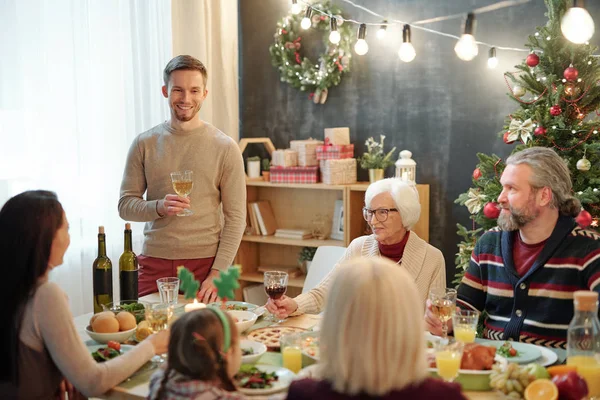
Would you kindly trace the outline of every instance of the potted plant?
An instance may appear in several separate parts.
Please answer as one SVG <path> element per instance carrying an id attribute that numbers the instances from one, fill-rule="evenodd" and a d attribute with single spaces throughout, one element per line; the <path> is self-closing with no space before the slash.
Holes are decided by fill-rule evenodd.
<path id="1" fill-rule="evenodd" d="M 300 253 L 299 254 L 298 262 L 301 269 L 304 273 L 308 273 L 308 271 L 317 249 L 316 247 L 303 247 Z"/>
<path id="2" fill-rule="evenodd" d="M 261 177 L 260 164 L 261 159 L 257 156 L 253 157 L 249 157 L 247 160 L 247 173 L 249 178 L 252 179 L 260 178 Z"/>
<path id="3" fill-rule="evenodd" d="M 369 179 L 371 183 L 384 178 L 384 170 L 395 163 L 394 162 L 391 157 L 396 149 L 396 146 L 386 154 L 384 151 L 384 142 L 385 136 L 380 134 L 380 142 L 376 142 L 372 137 L 368 138 L 365 143 L 367 150 L 359 159 L 361 167 L 369 170 Z"/>
<path id="4" fill-rule="evenodd" d="M 264 181 L 270 182 L 270 161 L 267 157 L 266 159 L 262 159 L 262 174 Z"/>

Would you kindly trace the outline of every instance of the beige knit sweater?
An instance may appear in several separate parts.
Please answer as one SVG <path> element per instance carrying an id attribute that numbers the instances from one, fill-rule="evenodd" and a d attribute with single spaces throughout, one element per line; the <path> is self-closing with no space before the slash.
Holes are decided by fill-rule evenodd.
<path id="1" fill-rule="evenodd" d="M 191 131 L 178 131 L 165 122 L 137 136 L 130 147 L 122 182 L 118 207 L 120 216 L 125 220 L 146 222 L 144 233 L 145 237 L 142 255 L 172 260 L 216 257 L 212 268 L 220 270 L 226 269 L 232 263 L 241 241 L 246 225 L 246 190 L 243 160 L 237 143 L 209 123 L 204 122 L 201 127 Z M 169 173 L 182 170 L 192 170 L 194 174 L 194 187 L 189 197 L 193 215 L 184 217 L 172 216 L 160 217 L 157 212 L 157 202 L 169 194 L 175 194 Z"/>
<path id="2" fill-rule="evenodd" d="M 419 237 L 415 232 L 411 232 L 405 248 L 400 267 L 406 269 L 413 278 L 417 286 L 424 307 L 430 288 L 446 288 L 445 263 L 444 258 L 440 250 L 430 245 Z M 343 257 L 333 269 L 323 280 L 319 285 L 308 292 L 300 295 L 295 298 L 299 308 L 293 315 L 305 313 L 315 314 L 323 311 L 328 290 L 334 278 L 337 267 L 344 261 L 357 257 L 381 257 L 377 241 L 373 235 L 359 237 L 353 240 L 348 247 Z"/>

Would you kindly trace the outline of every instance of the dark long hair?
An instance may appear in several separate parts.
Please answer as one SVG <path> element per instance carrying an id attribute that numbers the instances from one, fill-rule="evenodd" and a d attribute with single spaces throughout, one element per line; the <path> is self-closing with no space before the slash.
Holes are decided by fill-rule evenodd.
<path id="1" fill-rule="evenodd" d="M 0 382 L 9 382 L 18 387 L 18 359 L 19 337 L 25 306 L 37 287 L 38 279 L 47 272 L 53 239 L 63 222 L 63 209 L 54 192 L 37 190 L 24 192 L 8 200 L 0 211 L 0 269 L 4 284 L 0 292 L 0 302 L 3 306 L 5 315 L 3 327 L 0 331 Z"/>
<path id="2" fill-rule="evenodd" d="M 157 400 L 161 399 L 167 382 L 174 371 L 179 373 L 193 380 L 210 381 L 220 381 L 221 387 L 227 391 L 235 391 L 236 389 L 227 372 L 227 363 L 222 352 L 224 341 L 224 332 L 222 322 L 216 314 L 207 308 L 186 313 L 174 322 L 171 328 L 170 339 L 168 349 L 168 358 L 165 372 L 156 395 L 153 399 Z M 238 336 L 236 327 L 228 314 L 226 314 L 231 329 L 232 347 L 237 344 Z"/>

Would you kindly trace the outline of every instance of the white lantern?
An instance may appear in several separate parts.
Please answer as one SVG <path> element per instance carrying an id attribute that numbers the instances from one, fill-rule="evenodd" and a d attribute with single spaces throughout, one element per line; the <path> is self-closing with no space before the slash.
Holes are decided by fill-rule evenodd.
<path id="1" fill-rule="evenodd" d="M 405 181 L 409 181 L 416 184 L 416 162 L 411 158 L 413 153 L 408 150 L 404 150 L 400 152 L 400 156 L 395 164 L 396 168 L 396 172 L 395 176 Z"/>

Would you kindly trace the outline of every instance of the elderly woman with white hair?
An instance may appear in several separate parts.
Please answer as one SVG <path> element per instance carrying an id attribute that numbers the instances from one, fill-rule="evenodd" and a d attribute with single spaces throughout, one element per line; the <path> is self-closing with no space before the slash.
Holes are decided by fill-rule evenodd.
<path id="1" fill-rule="evenodd" d="M 424 326 L 419 292 L 409 271 L 398 267 L 392 261 L 379 257 L 356 258 L 341 265 L 333 280 L 326 304 L 320 338 L 321 362 L 312 368 L 314 377 L 293 382 L 288 393 L 287 400 L 350 399 L 364 398 L 375 399 L 425 399 L 464 400 L 459 384 L 446 382 L 428 377 L 425 350 Z"/>
<path id="2" fill-rule="evenodd" d="M 374 232 L 370 235 L 362 236 L 353 240 L 350 244 L 340 262 L 357 257 L 385 257 L 396 263 L 399 268 L 405 270 L 417 285 L 420 304 L 419 310 L 423 310 L 431 288 L 446 288 L 445 262 L 441 251 L 425 242 L 411 229 L 419 219 L 421 210 L 418 193 L 415 186 L 393 177 L 375 182 L 369 186 L 365 194 L 365 206 L 362 214 Z M 269 299 L 266 306 L 269 311 L 281 318 L 304 313 L 316 314 L 322 311 L 336 266 L 318 286 L 306 293 L 293 298 L 283 296 L 277 300 Z"/>

